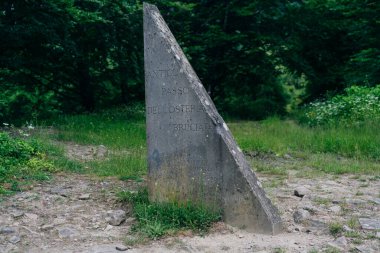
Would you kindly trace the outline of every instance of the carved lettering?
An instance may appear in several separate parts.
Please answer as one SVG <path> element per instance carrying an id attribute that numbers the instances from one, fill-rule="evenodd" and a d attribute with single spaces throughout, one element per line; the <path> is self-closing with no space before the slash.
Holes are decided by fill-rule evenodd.
<path id="1" fill-rule="evenodd" d="M 204 111 L 204 108 L 201 106 L 190 105 L 180 104 L 176 105 L 170 104 L 166 104 L 162 105 L 148 106 L 146 109 L 146 113 L 149 114 L 172 114 L 177 113 L 175 114 L 188 113 L 199 112 Z"/>
<path id="2" fill-rule="evenodd" d="M 184 95 L 189 93 L 189 88 L 185 87 L 171 88 L 167 88 L 163 87 L 162 90 L 162 95 L 168 96 L 171 95 L 180 95 L 178 96 Z"/>
<path id="3" fill-rule="evenodd" d="M 189 123 L 191 124 L 185 123 L 186 124 L 178 123 L 169 123 L 169 126 L 171 130 L 179 132 L 184 131 L 191 131 L 193 132 L 210 130 L 212 129 L 212 125 L 207 123 Z"/>

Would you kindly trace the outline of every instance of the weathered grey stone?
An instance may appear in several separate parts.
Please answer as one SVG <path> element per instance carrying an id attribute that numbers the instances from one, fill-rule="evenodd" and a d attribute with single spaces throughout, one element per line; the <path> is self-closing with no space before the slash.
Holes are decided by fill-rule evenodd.
<path id="1" fill-rule="evenodd" d="M 90 194 L 82 194 L 77 198 L 80 200 L 86 200 L 90 199 Z"/>
<path id="2" fill-rule="evenodd" d="M 362 228 L 368 230 L 380 230 L 380 219 L 361 218 L 360 218 L 359 217 L 359 222 Z"/>
<path id="3" fill-rule="evenodd" d="M 61 227 L 63 228 L 58 228 L 58 234 L 60 238 L 70 238 L 74 237 L 78 235 L 78 231 L 74 229 L 67 227 Z"/>
<path id="4" fill-rule="evenodd" d="M 266 196 L 259 182 L 232 136 L 226 124 L 218 113 L 210 98 L 156 7 L 149 4 L 144 4 L 144 49 L 145 71 L 146 107 L 149 181 L 148 185 L 151 199 L 157 201 L 189 201 L 206 203 L 211 208 L 222 209 L 224 220 L 229 224 L 249 230 L 264 233 L 278 233 L 281 229 L 281 220 L 277 210 Z"/>
<path id="5" fill-rule="evenodd" d="M 0 229 L 0 234 L 11 234 L 16 232 L 16 229 L 12 227 L 5 226 L 1 226 Z"/>
<path id="6" fill-rule="evenodd" d="M 10 236 L 9 241 L 10 243 L 15 244 L 21 241 L 21 239 L 19 235 L 15 235 L 11 237 Z"/>
<path id="7" fill-rule="evenodd" d="M 106 221 L 111 225 L 115 226 L 119 226 L 122 222 L 126 220 L 126 212 L 122 210 L 110 210 L 112 211 L 108 211 L 106 217 Z"/>
<path id="8" fill-rule="evenodd" d="M 310 194 L 310 190 L 304 186 L 298 186 L 294 191 L 294 195 L 298 197 L 302 197 L 301 198 L 305 196 L 306 195 Z"/>
<path id="9" fill-rule="evenodd" d="M 296 210 L 293 214 L 294 221 L 297 223 L 301 223 L 306 221 L 310 218 L 310 214 L 307 210 L 301 209 L 297 209 L 299 210 Z"/>
<path id="10" fill-rule="evenodd" d="M 346 247 L 347 249 L 348 244 L 347 239 L 343 236 L 338 238 L 332 242 L 328 243 L 328 245 L 334 248 L 336 248 L 342 251 L 345 251 Z"/>
<path id="11" fill-rule="evenodd" d="M 329 210 L 330 211 L 337 214 L 338 212 L 339 214 L 342 210 L 342 208 L 341 207 L 337 205 L 334 205 L 330 207 Z"/>

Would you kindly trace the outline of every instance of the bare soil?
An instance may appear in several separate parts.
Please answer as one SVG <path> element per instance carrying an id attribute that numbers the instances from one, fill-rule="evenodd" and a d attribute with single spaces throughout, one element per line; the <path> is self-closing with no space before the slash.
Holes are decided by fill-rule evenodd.
<path id="1" fill-rule="evenodd" d="M 280 211 L 284 224 L 284 233 L 275 236 L 250 233 L 240 229 L 230 227 L 221 222 L 214 225 L 209 234 L 203 236 L 190 233 L 186 231 L 174 237 L 168 237 L 141 245 L 134 245 L 125 252 L 291 252 L 323 252 L 330 247 L 335 247 L 340 252 L 380 252 L 380 242 L 378 230 L 364 230 L 358 222 L 358 218 L 365 217 L 380 220 L 380 178 L 372 176 L 358 176 L 350 175 L 336 176 L 326 175 L 313 178 L 301 178 L 290 170 L 288 176 L 280 179 L 276 176 L 258 175 L 271 198 Z M 116 178 L 102 178 L 86 175 L 62 173 L 56 174 L 51 181 L 34 184 L 30 190 L 4 198 L 0 205 L 0 252 L 96 252 L 101 253 L 120 252 L 117 247 L 122 248 L 127 238 L 133 237 L 130 233 L 132 222 L 130 208 L 118 202 L 115 193 L 121 190 L 134 190 L 142 183 L 120 181 Z M 105 218 L 107 211 L 121 209 L 127 212 L 127 220 L 118 226 L 109 225 Z M 329 232 L 332 222 L 344 226 L 347 231 L 336 236 L 346 236 L 337 240 Z M 298 210 L 306 210 L 310 215 L 297 224 L 292 215 Z M 307 194 L 302 198 L 294 195 L 294 190 L 300 187 L 306 190 Z M 89 149 L 89 153 L 98 154 Z M 92 159 L 85 155 L 83 159 Z M 351 237 L 346 233 L 356 234 Z"/>

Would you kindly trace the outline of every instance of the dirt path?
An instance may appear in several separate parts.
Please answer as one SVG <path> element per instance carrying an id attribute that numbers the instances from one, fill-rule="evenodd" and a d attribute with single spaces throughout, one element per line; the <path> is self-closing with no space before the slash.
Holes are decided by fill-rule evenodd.
<path id="1" fill-rule="evenodd" d="M 268 195 L 279 209 L 284 223 L 284 232 L 276 236 L 253 234 L 219 223 L 214 226 L 207 236 L 194 236 L 188 233 L 151 242 L 147 244 L 128 247 L 123 246 L 129 234 L 133 220 L 128 206 L 124 206 L 116 200 L 116 192 L 123 190 L 136 190 L 141 183 L 121 181 L 115 178 L 101 178 L 94 176 L 75 174 L 56 174 L 51 181 L 35 184 L 28 192 L 21 192 L 6 198 L 0 204 L 0 253 L 17 252 L 49 252 L 53 253 L 70 252 L 106 253 L 117 252 L 124 248 L 127 252 L 269 252 L 279 253 L 348 252 L 380 253 L 380 176 L 321 176 L 310 179 L 298 177 L 300 171 L 289 171 L 287 177 L 277 176 L 258 175 L 267 191 Z M 68 156 L 81 161 L 103 158 L 108 151 L 103 147 L 73 145 L 68 145 Z M 122 211 L 126 212 L 123 221 L 119 226 L 120 220 L 110 218 L 114 212 L 117 219 Z M 271 158 L 267 163 L 285 163 L 282 159 Z M 330 230 L 333 226 L 337 232 L 336 237 L 332 236 Z M 333 246 L 336 251 L 325 251 Z"/>
<path id="2" fill-rule="evenodd" d="M 355 231 L 360 235 L 360 239 L 345 237 L 337 241 L 328 233 L 328 223 L 337 222 L 343 225 L 352 223 L 353 218 L 362 217 L 379 219 L 380 213 L 379 193 L 380 181 L 369 178 L 352 179 L 349 175 L 332 180 L 324 178 L 312 179 L 290 179 L 281 187 L 268 188 L 269 195 L 273 197 L 279 208 L 285 223 L 285 230 L 283 234 L 276 236 L 257 235 L 228 227 L 222 224 L 217 224 L 213 232 L 204 237 L 196 236 L 182 236 L 167 238 L 144 245 L 131 248 L 126 252 L 309 252 L 313 249 L 323 250 L 330 245 L 341 249 L 341 252 L 356 252 L 380 252 L 379 238 L 376 238 L 376 231 L 362 229 L 358 223 Z M 22 192 L 8 198 L 0 204 L 0 252 L 121 252 L 115 248 L 123 245 L 130 228 L 131 220 L 127 213 L 127 221 L 118 226 L 108 224 L 106 217 L 110 210 L 124 209 L 128 213 L 128 209 L 116 201 L 115 193 L 121 189 L 136 189 L 137 185 L 133 182 L 125 182 L 111 178 L 105 179 L 75 174 L 59 174 L 51 181 L 35 185 L 29 192 Z M 309 216 L 301 218 L 301 224 L 294 221 L 293 214 L 298 210 L 308 210 Z M 294 196 L 294 189 L 301 186 L 308 192 L 304 198 Z M 264 182 L 273 179 L 261 176 Z"/>

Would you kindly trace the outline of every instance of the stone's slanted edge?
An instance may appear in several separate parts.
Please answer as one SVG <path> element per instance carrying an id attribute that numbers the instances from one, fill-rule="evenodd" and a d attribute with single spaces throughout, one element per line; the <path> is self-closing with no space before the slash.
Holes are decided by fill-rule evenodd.
<path id="1" fill-rule="evenodd" d="M 170 30 L 162 18 L 156 6 L 144 2 L 144 15 L 150 15 L 156 22 L 158 27 L 161 31 L 163 37 L 170 35 L 170 37 L 166 39 L 172 41 L 171 49 L 175 55 L 181 71 L 185 73 L 193 91 L 197 96 L 203 106 L 205 111 L 212 121 L 217 131 L 234 160 L 240 173 L 244 178 L 245 182 L 249 187 L 249 194 L 259 203 L 259 207 L 252 202 L 252 212 L 257 214 L 257 218 L 262 212 L 266 216 L 264 221 L 262 221 L 258 227 L 257 222 L 253 222 L 255 227 L 251 227 L 250 224 L 241 224 L 235 220 L 239 217 L 232 217 L 228 214 L 224 214 L 225 221 L 231 225 L 235 225 L 240 226 L 245 225 L 246 230 L 248 230 L 273 234 L 279 234 L 282 230 L 282 223 L 278 211 L 267 197 L 258 180 L 254 173 L 251 169 L 243 154 L 233 138 L 226 124 L 218 112 L 207 92 L 179 46 L 176 42 Z M 227 196 L 222 196 L 223 198 Z"/>

